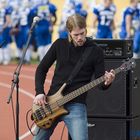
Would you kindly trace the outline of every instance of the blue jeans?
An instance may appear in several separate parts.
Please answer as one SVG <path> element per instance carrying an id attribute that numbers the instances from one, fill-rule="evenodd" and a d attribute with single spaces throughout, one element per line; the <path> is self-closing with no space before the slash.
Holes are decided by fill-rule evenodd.
<path id="1" fill-rule="evenodd" d="M 66 108 L 69 112 L 69 114 L 68 115 L 64 115 L 62 116 L 53 124 L 51 128 L 47 129 L 40 129 L 40 130 L 37 136 L 34 137 L 34 140 L 49 140 L 54 130 L 54 129 L 58 123 L 58 122 L 63 121 L 64 121 L 68 129 L 70 135 L 72 139 L 73 140 L 88 140 L 88 129 L 86 106 L 84 104 L 76 103 L 73 103 L 66 105 L 65 109 Z M 39 129 L 37 126 L 36 131 L 36 133 Z"/>

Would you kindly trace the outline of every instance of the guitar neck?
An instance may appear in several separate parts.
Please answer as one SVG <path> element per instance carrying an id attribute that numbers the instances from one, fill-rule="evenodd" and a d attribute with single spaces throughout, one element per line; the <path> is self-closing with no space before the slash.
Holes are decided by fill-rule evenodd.
<path id="1" fill-rule="evenodd" d="M 56 102 L 61 106 L 74 99 L 84 93 L 97 86 L 103 82 L 105 81 L 104 76 L 104 75 L 100 77 L 95 80 L 94 80 L 87 84 L 77 89 L 72 92 L 68 93 L 67 95 L 63 96 L 64 97 L 60 99 Z M 118 73 L 122 71 L 120 70 L 122 69 L 118 68 L 114 70 L 116 75 L 117 73 L 118 75 Z"/>

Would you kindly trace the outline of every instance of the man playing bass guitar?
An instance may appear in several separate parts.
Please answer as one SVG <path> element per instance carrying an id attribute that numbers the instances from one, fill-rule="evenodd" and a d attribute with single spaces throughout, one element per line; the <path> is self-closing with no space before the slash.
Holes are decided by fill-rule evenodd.
<path id="1" fill-rule="evenodd" d="M 36 130 L 40 129 L 38 135 L 34 137 L 34 140 L 49 140 L 58 122 L 63 121 L 66 125 L 71 136 L 72 140 L 88 140 L 88 128 L 87 123 L 86 102 L 85 104 L 86 98 L 86 94 L 83 94 L 67 102 L 69 98 L 66 98 L 67 101 L 62 100 L 60 103 L 60 99 L 64 97 L 60 95 L 66 95 L 73 91 L 90 82 L 92 75 L 94 74 L 96 79 L 97 78 L 104 75 L 104 80 L 105 82 L 100 85 L 100 89 L 107 89 L 111 84 L 115 77 L 115 72 L 113 69 L 109 72 L 105 71 L 104 64 L 104 57 L 103 50 L 94 43 L 94 41 L 86 37 L 87 33 L 86 24 L 85 18 L 77 14 L 75 14 L 67 18 L 66 26 L 68 31 L 69 37 L 66 39 L 58 39 L 55 41 L 38 66 L 36 70 L 35 79 L 35 84 L 36 96 L 34 99 L 33 104 L 40 106 L 44 106 L 48 104 L 49 100 L 48 99 L 50 95 L 52 100 L 56 101 L 51 105 L 47 107 L 48 116 L 54 116 L 58 113 L 53 112 L 53 108 L 58 108 L 55 110 L 59 110 L 59 106 L 61 108 L 63 113 L 57 118 L 53 117 L 48 120 L 55 120 L 51 127 L 45 128 L 47 129 L 37 127 Z M 73 70 L 77 64 L 78 60 L 80 60 L 84 53 L 87 48 L 92 48 L 91 51 L 82 66 L 79 71 L 71 81 L 67 83 L 67 81 Z M 48 70 L 52 66 L 55 61 L 56 63 L 55 70 L 51 85 L 46 97 L 44 89 L 44 84 Z M 61 107 L 62 104 L 69 113 L 65 114 L 64 110 Z M 56 92 L 59 96 L 54 96 Z M 49 121 L 45 126 L 50 123 Z M 50 102 L 49 104 L 51 104 L 51 100 Z M 58 102 L 57 100 L 58 97 Z M 62 111 L 57 111 L 60 112 Z"/>

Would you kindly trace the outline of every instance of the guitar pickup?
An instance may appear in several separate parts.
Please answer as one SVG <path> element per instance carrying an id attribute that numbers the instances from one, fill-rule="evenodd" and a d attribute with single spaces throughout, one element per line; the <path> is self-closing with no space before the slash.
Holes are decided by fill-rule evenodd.
<path id="1" fill-rule="evenodd" d="M 45 106 L 47 109 L 49 113 L 53 114 L 52 110 L 49 104 L 45 104 Z"/>

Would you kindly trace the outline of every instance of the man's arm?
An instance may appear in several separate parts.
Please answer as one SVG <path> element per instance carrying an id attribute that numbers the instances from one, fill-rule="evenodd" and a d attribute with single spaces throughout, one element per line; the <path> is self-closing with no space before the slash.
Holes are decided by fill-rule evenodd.
<path id="1" fill-rule="evenodd" d="M 92 31 L 92 36 L 96 36 L 97 29 L 96 28 L 98 19 L 97 15 L 93 13 L 93 16 L 92 23 L 93 21 L 92 26 L 92 30 L 91 33 Z"/>
<path id="2" fill-rule="evenodd" d="M 49 50 L 44 57 L 38 66 L 36 70 L 35 77 L 35 85 L 36 95 L 41 94 L 45 94 L 44 89 L 44 84 L 47 74 L 47 73 L 49 69 L 55 61 L 56 59 L 56 46 L 54 42 L 53 44 L 50 48 Z"/>
<path id="3" fill-rule="evenodd" d="M 131 30 L 132 22 L 131 24 L 132 18 L 130 15 L 127 15 L 126 18 L 126 26 L 127 38 L 130 38 L 131 36 Z"/>
<path id="4" fill-rule="evenodd" d="M 49 69 L 55 61 L 56 59 L 56 46 L 57 42 L 56 44 L 57 40 L 51 47 L 42 60 L 38 66 L 36 70 L 35 77 L 35 85 L 36 97 L 34 99 L 33 103 L 38 105 L 42 105 L 46 104 L 46 98 L 44 88 L 44 84 L 46 77 L 47 73 Z"/>

